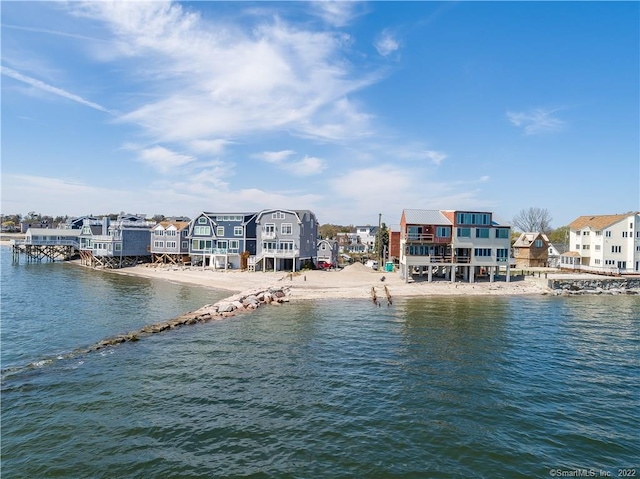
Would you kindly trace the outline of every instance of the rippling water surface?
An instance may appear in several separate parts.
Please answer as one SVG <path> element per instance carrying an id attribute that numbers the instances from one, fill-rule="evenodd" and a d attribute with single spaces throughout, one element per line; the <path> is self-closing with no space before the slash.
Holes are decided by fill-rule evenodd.
<path id="1" fill-rule="evenodd" d="M 548 477 L 551 469 L 595 468 L 617 473 L 617 468 L 638 466 L 640 413 L 638 381 L 640 301 L 637 297 L 448 297 L 398 300 L 389 308 L 376 308 L 368 301 L 303 302 L 262 308 L 252 313 L 151 336 L 144 340 L 66 359 L 38 362 L 96 342 L 104 337 L 169 318 L 222 298 L 225 293 L 89 270 L 66 264 L 12 265 L 3 250 L 2 277 L 2 477 L 168 478 L 173 477 L 330 477 Z"/>

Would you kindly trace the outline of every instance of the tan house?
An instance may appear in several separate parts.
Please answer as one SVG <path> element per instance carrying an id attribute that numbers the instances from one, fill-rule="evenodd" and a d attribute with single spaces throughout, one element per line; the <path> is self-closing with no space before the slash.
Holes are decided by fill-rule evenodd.
<path id="1" fill-rule="evenodd" d="M 517 239 L 513 246 L 513 254 L 517 268 L 536 267 L 544 267 L 548 266 L 548 255 L 550 242 L 547 236 L 539 232 L 525 232 Z"/>

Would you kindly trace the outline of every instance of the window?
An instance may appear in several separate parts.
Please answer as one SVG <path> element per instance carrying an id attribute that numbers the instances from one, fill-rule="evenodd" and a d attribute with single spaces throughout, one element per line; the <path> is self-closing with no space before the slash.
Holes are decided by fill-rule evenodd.
<path id="1" fill-rule="evenodd" d="M 507 248 L 500 248 L 496 249 L 496 256 L 499 261 L 505 261 L 509 256 L 509 249 Z"/>
<path id="2" fill-rule="evenodd" d="M 422 227 L 416 226 L 409 226 L 408 229 L 408 239 L 411 240 L 419 240 L 422 232 Z"/>
<path id="3" fill-rule="evenodd" d="M 611 232 L 612 231 L 609 230 L 605 231 L 605 237 L 611 237 Z"/>
<path id="4" fill-rule="evenodd" d="M 239 249 L 239 240 L 229 240 L 229 252 L 233 253 L 237 253 Z"/>
<path id="5" fill-rule="evenodd" d="M 182 241 L 181 245 L 182 243 L 181 249 L 185 250 L 188 249 L 188 242 L 186 241 Z"/>
<path id="6" fill-rule="evenodd" d="M 589 231 L 583 231 L 583 236 L 587 236 L 591 233 Z"/>
<path id="7" fill-rule="evenodd" d="M 199 236 L 211 236 L 211 227 L 209 226 L 195 226 L 194 229 L 194 235 Z"/>
<path id="8" fill-rule="evenodd" d="M 266 223 L 263 229 L 263 235 L 267 237 L 271 237 L 275 236 L 275 224 L 270 223 Z"/>
<path id="9" fill-rule="evenodd" d="M 164 246 L 164 242 L 162 241 L 154 241 L 154 248 L 163 248 Z"/>
<path id="10" fill-rule="evenodd" d="M 590 249 L 590 245 L 588 244 L 586 244 L 582 246 L 583 251 L 584 250 L 588 250 Z"/>
<path id="11" fill-rule="evenodd" d="M 161 229 L 157 229 L 155 230 L 154 231 L 154 236 L 163 236 L 164 232 L 165 231 Z"/>
<path id="12" fill-rule="evenodd" d="M 272 219 L 285 219 L 285 214 L 282 212 L 279 211 L 277 212 L 272 213 Z"/>
<path id="13" fill-rule="evenodd" d="M 284 235 L 292 235 L 292 224 L 290 223 L 282 223 L 281 226 L 281 233 Z"/>
<path id="14" fill-rule="evenodd" d="M 482 213 L 456 213 L 456 221 L 458 224 L 473 225 L 490 225 L 490 214 Z"/>
<path id="15" fill-rule="evenodd" d="M 640 246 L 636 246 L 636 252 L 640 252 Z"/>
<path id="16" fill-rule="evenodd" d="M 176 230 L 167 230 L 165 234 L 167 235 L 165 236 L 171 236 L 175 237 L 176 235 Z"/>
<path id="17" fill-rule="evenodd" d="M 121 251 L 122 249 L 122 244 L 120 243 L 115 243 L 114 246 L 114 250 L 117 251 Z"/>
<path id="18" fill-rule="evenodd" d="M 579 231 L 576 231 L 576 235 L 579 236 L 581 235 L 581 231 L 577 230 Z"/>
<path id="19" fill-rule="evenodd" d="M 543 241 L 540 239 L 536 239 L 534 242 L 534 246 L 538 248 L 541 248 L 543 245 Z"/>
<path id="20" fill-rule="evenodd" d="M 489 238 L 489 229 L 487 228 L 476 228 L 476 238 Z"/>
<path id="21" fill-rule="evenodd" d="M 244 231 L 242 226 L 235 226 L 234 229 L 234 236 L 242 236 Z"/>
<path id="22" fill-rule="evenodd" d="M 600 231 L 596 231 L 595 234 L 596 236 L 600 236 L 602 235 L 602 231 L 598 230 Z"/>
<path id="23" fill-rule="evenodd" d="M 613 260 L 605 260 L 605 265 L 614 265 L 615 263 L 615 261 Z"/>
<path id="24" fill-rule="evenodd" d="M 625 238 L 629 237 L 629 232 L 625 231 L 622 232 L 622 237 Z"/>
<path id="25" fill-rule="evenodd" d="M 442 238 L 451 236 L 451 228 L 449 227 L 438 226 L 436 229 L 436 236 Z"/>
<path id="26" fill-rule="evenodd" d="M 279 243 L 279 249 L 283 251 L 293 251 L 293 242 L 283 242 Z"/>
<path id="27" fill-rule="evenodd" d="M 575 247 L 576 250 L 579 250 L 580 249 L 580 245 L 578 244 L 576 244 Z"/>
<path id="28" fill-rule="evenodd" d="M 175 249 L 177 244 L 176 241 L 167 241 L 166 243 L 166 247 L 168 248 Z"/>
<path id="29" fill-rule="evenodd" d="M 216 244 L 216 247 L 219 249 L 223 250 L 227 250 L 228 246 L 228 241 L 226 240 L 218 240 Z"/>
<path id="30" fill-rule="evenodd" d="M 509 229 L 505 228 L 497 228 L 495 237 L 498 238 L 504 239 L 509 238 Z"/>
<path id="31" fill-rule="evenodd" d="M 212 242 L 211 240 L 193 240 L 192 244 L 194 252 L 196 249 L 197 251 L 208 250 L 211 248 Z"/>
<path id="32" fill-rule="evenodd" d="M 475 248 L 474 251 L 474 256 L 479 257 L 490 257 L 491 255 L 491 249 L 489 248 Z"/>
<path id="33" fill-rule="evenodd" d="M 223 237 L 225 233 L 224 234 L 225 229 L 224 226 L 218 226 L 216 230 L 216 236 Z"/>
<path id="34" fill-rule="evenodd" d="M 203 217 L 199 217 L 201 218 L 198 218 L 198 223 L 201 224 L 207 224 L 207 218 Z"/>
<path id="35" fill-rule="evenodd" d="M 594 259 L 594 264 L 598 264 L 597 265 L 601 264 L 601 263 L 600 259 Z"/>
<path id="36" fill-rule="evenodd" d="M 601 245 L 595 245 L 594 248 L 596 251 L 600 251 L 601 249 Z"/>
<path id="37" fill-rule="evenodd" d="M 187 236 L 188 232 L 186 229 L 182 231 L 182 236 L 185 237 Z"/>
<path id="38" fill-rule="evenodd" d="M 471 229 L 467 227 L 468 228 L 457 228 L 457 237 L 466 237 L 470 238 L 471 236 Z"/>
<path id="39" fill-rule="evenodd" d="M 611 252 L 614 253 L 620 253 L 621 251 L 621 246 L 612 246 L 611 248 Z"/>

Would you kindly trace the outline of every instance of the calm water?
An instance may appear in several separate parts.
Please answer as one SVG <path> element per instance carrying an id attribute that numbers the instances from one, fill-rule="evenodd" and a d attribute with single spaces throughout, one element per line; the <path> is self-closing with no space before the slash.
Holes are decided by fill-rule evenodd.
<path id="1" fill-rule="evenodd" d="M 11 265 L 9 249 L 1 248 L 2 421 L 2 478 L 206 478 L 217 477 L 312 478 L 549 477 L 550 469 L 595 468 L 617 473 L 619 468 L 639 466 L 639 357 L 640 297 L 425 298 L 394 301 L 392 308 L 376 308 L 368 301 L 303 302 L 263 308 L 239 317 L 183 328 L 97 352 L 64 359 L 54 359 L 114 334 L 126 332 L 218 300 L 227 293 L 94 271 L 67 264 Z"/>

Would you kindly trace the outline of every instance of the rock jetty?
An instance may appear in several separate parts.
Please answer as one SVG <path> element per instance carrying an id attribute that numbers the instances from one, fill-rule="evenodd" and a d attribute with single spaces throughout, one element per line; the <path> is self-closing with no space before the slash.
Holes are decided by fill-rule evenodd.
<path id="1" fill-rule="evenodd" d="M 587 278 L 583 279 L 550 279 L 548 282 L 548 287 L 554 295 L 559 295 L 601 294 L 609 294 L 613 295 L 622 294 L 640 294 L 640 278 Z"/>
<path id="2" fill-rule="evenodd" d="M 263 305 L 277 305 L 290 301 L 290 287 L 269 287 L 269 288 L 249 290 L 226 298 L 212 305 L 206 305 L 195 311 L 186 313 L 174 319 L 142 327 L 141 329 L 102 340 L 89 348 L 86 352 L 94 351 L 121 343 L 137 341 L 146 336 L 189 325 L 227 318 L 245 312 L 254 310 Z"/>

